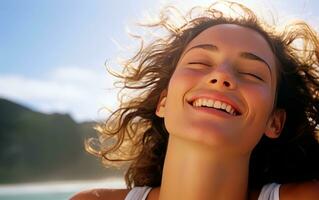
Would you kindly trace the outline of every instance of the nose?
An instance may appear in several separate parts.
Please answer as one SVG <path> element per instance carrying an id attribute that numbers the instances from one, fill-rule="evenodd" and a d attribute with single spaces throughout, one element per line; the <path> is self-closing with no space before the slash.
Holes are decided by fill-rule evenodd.
<path id="1" fill-rule="evenodd" d="M 231 87 L 231 85 L 230 81 L 226 80 L 224 80 L 218 79 L 221 81 L 219 81 L 215 78 L 211 80 L 211 83 L 216 84 L 220 84 L 216 82 L 223 82 L 221 84 L 226 87 L 229 88 L 227 87 Z"/>
<path id="2" fill-rule="evenodd" d="M 237 86 L 236 80 L 233 74 L 232 69 L 230 65 L 219 65 L 221 66 L 216 66 L 216 68 L 211 71 L 208 79 L 208 83 L 212 86 L 221 88 L 226 89 L 235 89 Z"/>

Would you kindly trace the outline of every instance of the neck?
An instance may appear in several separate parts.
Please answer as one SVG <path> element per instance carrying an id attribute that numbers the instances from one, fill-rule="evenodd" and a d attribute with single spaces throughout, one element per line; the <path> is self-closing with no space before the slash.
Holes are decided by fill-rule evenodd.
<path id="1" fill-rule="evenodd" d="M 159 200 L 177 199 L 190 200 L 200 199 L 203 200 L 221 200 L 232 199 L 243 200 L 247 198 L 249 156 L 232 156 L 227 153 L 199 144 L 194 144 L 193 142 L 184 140 L 170 135 L 165 159 L 161 186 Z"/>

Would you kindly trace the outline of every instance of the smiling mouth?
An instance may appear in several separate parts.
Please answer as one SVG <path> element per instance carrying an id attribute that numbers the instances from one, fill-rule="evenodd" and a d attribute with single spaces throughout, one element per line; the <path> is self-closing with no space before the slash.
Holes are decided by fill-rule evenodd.
<path id="1" fill-rule="evenodd" d="M 220 111 L 232 116 L 238 116 L 242 114 L 236 109 L 230 105 L 224 102 L 216 100 L 206 99 L 196 99 L 196 100 L 189 102 L 188 102 L 192 107 L 199 108 L 212 109 Z"/>

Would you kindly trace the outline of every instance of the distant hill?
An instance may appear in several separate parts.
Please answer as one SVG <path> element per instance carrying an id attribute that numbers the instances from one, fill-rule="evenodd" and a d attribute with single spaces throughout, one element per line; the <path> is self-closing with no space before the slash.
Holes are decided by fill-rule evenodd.
<path id="1" fill-rule="evenodd" d="M 68 114 L 45 114 L 37 112 L 16 103 L 0 98 L 0 183 L 12 183 L 21 182 L 75 179 L 87 179 L 100 178 L 112 176 L 121 176 L 124 172 L 113 168 L 106 168 L 102 167 L 101 162 L 95 157 L 85 152 L 84 147 L 84 139 L 90 137 L 95 137 L 96 135 L 93 129 L 94 122 L 76 123 Z"/>

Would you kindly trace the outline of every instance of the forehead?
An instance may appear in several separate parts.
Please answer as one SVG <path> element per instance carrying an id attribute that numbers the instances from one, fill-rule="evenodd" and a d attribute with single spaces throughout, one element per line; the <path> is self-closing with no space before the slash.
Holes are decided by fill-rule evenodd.
<path id="1" fill-rule="evenodd" d="M 268 61 L 271 66 L 275 67 L 275 56 L 272 51 L 267 41 L 261 34 L 254 30 L 249 28 L 238 25 L 232 24 L 219 24 L 221 25 L 216 25 L 209 28 L 203 31 L 192 40 L 186 47 L 185 52 L 189 49 L 197 45 L 202 44 L 212 44 L 216 46 L 223 52 L 233 53 L 242 52 L 248 52 L 253 53 L 259 56 Z"/>

